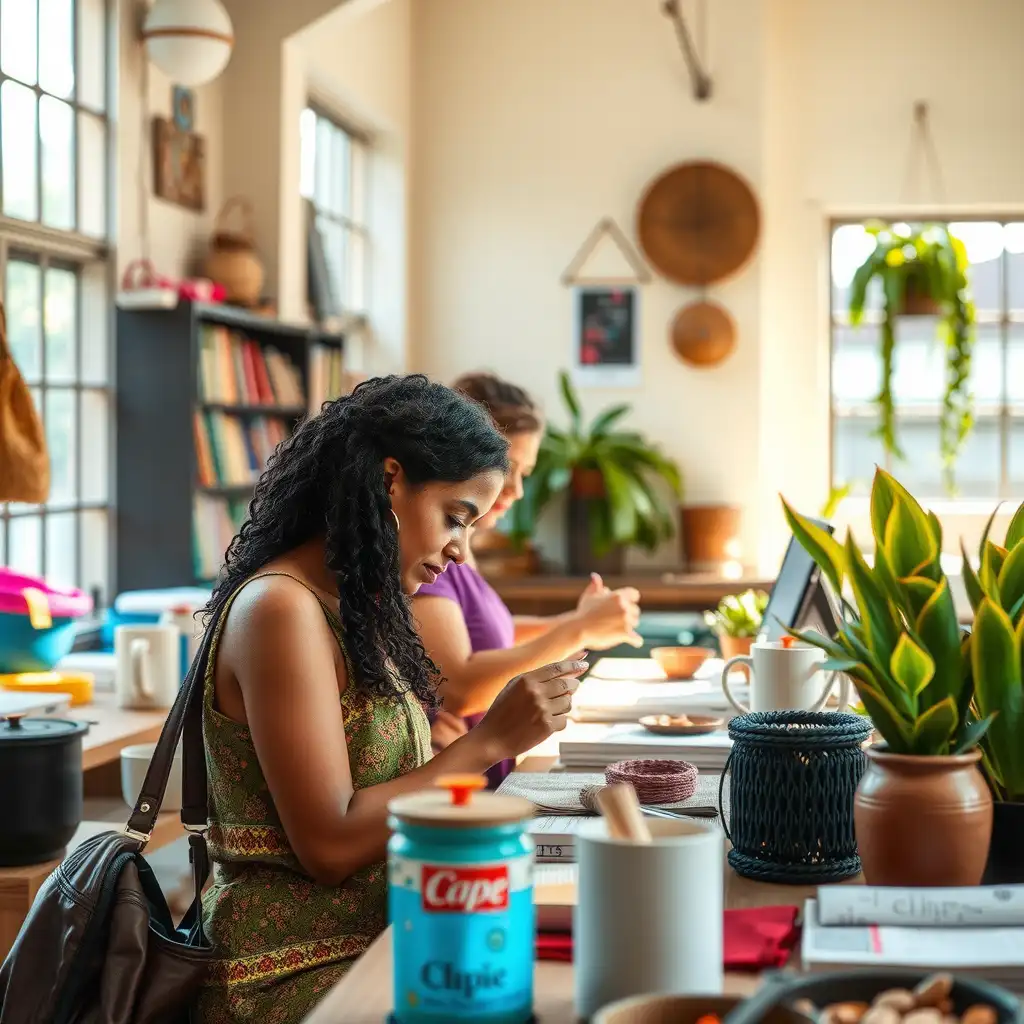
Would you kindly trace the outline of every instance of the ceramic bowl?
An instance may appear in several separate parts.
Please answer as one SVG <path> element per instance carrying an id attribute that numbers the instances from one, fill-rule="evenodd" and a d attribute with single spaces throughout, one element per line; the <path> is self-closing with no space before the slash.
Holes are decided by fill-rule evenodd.
<path id="1" fill-rule="evenodd" d="M 715 656 L 716 652 L 710 648 L 698 647 L 657 647 L 652 649 L 651 656 L 664 672 L 669 679 L 690 679 L 708 659 Z"/>
<path id="2" fill-rule="evenodd" d="M 716 996 L 694 996 L 646 995 L 624 999 L 604 1007 L 592 1018 L 592 1024 L 695 1024 L 704 1017 L 713 1016 L 721 1020 L 742 1001 L 738 997 Z M 763 1024 L 810 1024 L 809 1018 L 787 1007 L 780 1007 L 770 1011 L 764 1019 Z"/>

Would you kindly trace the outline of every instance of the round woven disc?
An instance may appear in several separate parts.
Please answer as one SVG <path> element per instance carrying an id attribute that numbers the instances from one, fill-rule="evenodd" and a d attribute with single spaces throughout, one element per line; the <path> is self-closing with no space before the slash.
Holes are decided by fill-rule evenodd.
<path id="1" fill-rule="evenodd" d="M 671 168 L 649 185 L 639 204 L 637 232 L 640 244 L 649 261 L 665 277 L 680 284 L 700 286 L 718 282 L 736 273 L 752 256 L 758 240 L 760 221 L 757 201 L 749 185 L 730 169 L 714 162 L 689 162 Z"/>
<path id="2" fill-rule="evenodd" d="M 736 345 L 736 331 L 735 324 L 729 313 L 717 303 L 701 301 L 681 307 L 674 317 L 670 330 L 671 344 L 677 356 L 686 364 L 697 367 L 713 367 L 723 362 L 733 351 Z"/>

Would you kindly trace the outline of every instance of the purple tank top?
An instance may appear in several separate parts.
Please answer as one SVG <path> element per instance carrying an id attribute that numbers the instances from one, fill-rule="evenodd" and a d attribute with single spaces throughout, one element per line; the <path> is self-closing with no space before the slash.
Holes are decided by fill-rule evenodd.
<path id="1" fill-rule="evenodd" d="M 462 612 L 473 652 L 511 648 L 515 637 L 513 617 L 497 593 L 478 571 L 467 564 L 451 563 L 443 574 L 432 584 L 421 586 L 416 596 L 443 597 L 455 602 Z M 487 773 L 490 787 L 495 789 L 514 767 L 514 760 L 505 760 L 493 766 Z M 474 727 L 483 717 L 482 713 L 465 718 L 468 727 Z"/>

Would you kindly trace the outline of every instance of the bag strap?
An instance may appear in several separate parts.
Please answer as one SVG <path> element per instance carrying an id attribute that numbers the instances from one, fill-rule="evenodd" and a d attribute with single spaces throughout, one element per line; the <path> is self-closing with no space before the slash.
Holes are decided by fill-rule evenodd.
<path id="1" fill-rule="evenodd" d="M 202 731 L 202 723 L 206 669 L 220 612 L 210 621 L 197 652 L 166 720 L 148 769 L 139 796 L 125 830 L 130 836 L 143 842 L 148 841 L 155 827 L 171 771 L 175 753 L 183 734 L 183 799 L 180 819 L 188 831 L 204 831 L 208 823 L 208 798 L 206 765 Z"/>

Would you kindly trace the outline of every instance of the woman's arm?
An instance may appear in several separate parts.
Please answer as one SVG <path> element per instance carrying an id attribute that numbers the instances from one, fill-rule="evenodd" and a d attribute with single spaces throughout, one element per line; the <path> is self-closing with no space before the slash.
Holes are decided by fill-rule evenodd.
<path id="1" fill-rule="evenodd" d="M 561 624 L 573 619 L 577 613 L 573 611 L 551 616 L 526 616 L 520 615 L 514 616 L 515 642 L 519 644 L 529 641 Z"/>
<path id="2" fill-rule="evenodd" d="M 293 851 L 304 869 L 322 884 L 338 884 L 360 868 L 385 858 L 388 835 L 387 803 L 393 796 L 430 787 L 448 773 L 482 773 L 497 761 L 524 751 L 564 725 L 578 676 L 587 666 L 576 664 L 554 666 L 511 682 L 486 721 L 422 766 L 386 783 L 356 791 L 353 783 L 339 698 L 339 675 L 350 685 L 339 662 L 337 642 L 314 596 L 284 579 L 257 581 L 240 594 L 229 614 L 218 671 L 230 671 L 240 686 L 246 718 L 259 762 Z"/>
<path id="3" fill-rule="evenodd" d="M 486 711 L 507 680 L 542 665 L 564 659 L 582 648 L 582 626 L 578 620 L 569 617 L 529 641 L 510 648 L 473 652 L 464 616 L 458 603 L 446 597 L 426 596 L 415 598 L 413 604 L 415 618 L 427 652 L 441 670 L 443 678 L 439 691 L 445 710 L 461 717 Z"/>

